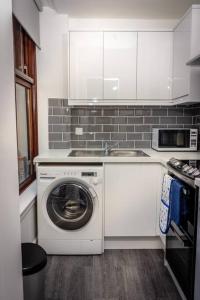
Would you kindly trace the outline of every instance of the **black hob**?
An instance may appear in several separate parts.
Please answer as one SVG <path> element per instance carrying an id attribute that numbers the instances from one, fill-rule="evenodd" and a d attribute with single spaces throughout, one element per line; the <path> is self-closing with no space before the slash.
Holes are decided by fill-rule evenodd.
<path id="1" fill-rule="evenodd" d="M 171 158 L 168 162 L 167 165 L 171 167 L 177 171 L 181 174 L 194 180 L 195 178 L 200 177 L 200 160 L 179 160 L 175 158 Z"/>

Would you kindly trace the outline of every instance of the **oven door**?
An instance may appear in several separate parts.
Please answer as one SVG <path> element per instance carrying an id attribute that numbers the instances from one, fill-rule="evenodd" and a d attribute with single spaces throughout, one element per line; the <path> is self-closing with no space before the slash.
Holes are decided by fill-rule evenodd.
<path id="1" fill-rule="evenodd" d="M 190 129 L 183 129 L 185 130 L 179 129 L 162 129 L 164 130 L 159 130 L 159 138 L 158 145 L 159 143 L 159 148 L 164 148 L 168 149 L 172 148 L 179 148 L 183 149 L 186 148 L 190 148 Z"/>
<path id="2" fill-rule="evenodd" d="M 194 272 L 194 246 L 192 240 L 172 221 L 170 225 L 170 228 L 167 234 L 166 245 L 166 259 L 181 288 L 185 295 L 187 299 L 191 300 L 193 298 L 194 280 L 193 276 Z"/>

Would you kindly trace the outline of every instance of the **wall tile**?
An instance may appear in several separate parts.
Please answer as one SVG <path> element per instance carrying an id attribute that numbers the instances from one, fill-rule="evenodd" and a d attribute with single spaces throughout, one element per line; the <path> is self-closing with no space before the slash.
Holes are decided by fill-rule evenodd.
<path id="1" fill-rule="evenodd" d="M 111 124 L 112 122 L 112 118 L 108 117 L 96 117 L 96 124 Z"/>
<path id="2" fill-rule="evenodd" d="M 91 117 L 87 116 L 88 117 L 81 117 L 83 116 L 79 117 L 79 124 L 95 124 L 95 117 Z"/>
<path id="3" fill-rule="evenodd" d="M 135 130 L 135 126 L 133 125 L 119 125 L 119 132 L 134 132 Z"/>
<path id="4" fill-rule="evenodd" d="M 155 117 L 146 117 L 145 115 L 144 120 L 144 124 L 159 124 L 159 117 L 153 116 Z"/>
<path id="5" fill-rule="evenodd" d="M 62 133 L 49 133 L 49 141 L 62 141 Z"/>
<path id="6" fill-rule="evenodd" d="M 149 141 L 135 141 L 135 148 L 151 148 L 151 142 Z"/>
<path id="7" fill-rule="evenodd" d="M 119 115 L 122 116 L 134 116 L 135 114 L 135 113 L 134 109 L 129 108 L 123 109 L 124 108 L 120 109 L 119 110 Z"/>
<path id="8" fill-rule="evenodd" d="M 185 124 L 183 125 L 188 124 L 192 124 L 192 117 L 188 116 L 184 116 L 186 117 L 177 117 L 177 124 Z"/>
<path id="9" fill-rule="evenodd" d="M 102 142 L 100 141 L 87 141 L 87 148 L 102 148 Z"/>
<path id="10" fill-rule="evenodd" d="M 71 126 L 69 125 L 62 124 L 58 124 L 56 125 L 52 125 L 52 132 L 70 132 L 71 130 Z"/>
<path id="11" fill-rule="evenodd" d="M 127 140 L 142 140 L 142 133 L 127 133 Z"/>
<path id="12" fill-rule="evenodd" d="M 135 125 L 135 132 L 150 132 L 151 130 L 151 126 L 147 125 Z"/>
<path id="13" fill-rule="evenodd" d="M 168 111 L 168 116 L 183 116 L 183 108 L 169 108 Z"/>
<path id="14" fill-rule="evenodd" d="M 119 117 L 114 117 L 111 119 L 110 117 L 112 124 L 127 124 L 127 117 L 121 117 L 123 116 Z"/>
<path id="15" fill-rule="evenodd" d="M 126 140 L 126 133 L 111 133 L 111 140 L 116 140 L 117 141 L 122 140 Z"/>
<path id="16" fill-rule="evenodd" d="M 101 111 L 103 112 L 103 116 L 118 116 L 119 114 L 119 110 L 115 108 L 111 108 L 107 109 L 109 108 L 105 108 Z"/>
<path id="17" fill-rule="evenodd" d="M 98 140 L 110 140 L 111 136 L 111 134 L 109 133 L 96 133 L 95 135 L 95 139 Z"/>
<path id="18" fill-rule="evenodd" d="M 151 109 L 135 109 L 135 115 L 138 116 L 150 116 L 151 114 Z"/>
<path id="19" fill-rule="evenodd" d="M 71 141 L 71 147 L 74 148 L 86 148 L 87 143 L 85 142 L 87 141 Z"/>
<path id="20" fill-rule="evenodd" d="M 48 117 L 49 123 L 50 124 L 62 124 L 63 122 L 63 117 L 61 116 L 50 116 Z"/>
<path id="21" fill-rule="evenodd" d="M 117 125 L 103 125 L 103 132 L 118 132 L 119 128 L 119 126 Z"/>
<path id="22" fill-rule="evenodd" d="M 167 116 L 167 109 L 152 109 L 152 116 Z"/>
<path id="23" fill-rule="evenodd" d="M 143 117 L 128 117 L 128 124 L 143 124 Z"/>
<path id="24" fill-rule="evenodd" d="M 119 144 L 119 148 L 133 148 L 134 150 L 135 146 L 135 142 L 133 141 L 120 141 Z"/>
<path id="25" fill-rule="evenodd" d="M 160 117 L 160 124 L 176 124 L 177 122 L 177 121 L 176 117 Z"/>

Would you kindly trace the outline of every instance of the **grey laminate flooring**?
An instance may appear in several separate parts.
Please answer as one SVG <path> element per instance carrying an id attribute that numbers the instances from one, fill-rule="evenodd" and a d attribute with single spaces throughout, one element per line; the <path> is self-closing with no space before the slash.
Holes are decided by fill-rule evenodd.
<path id="1" fill-rule="evenodd" d="M 92 256 L 49 256 L 48 259 L 45 288 L 45 300 L 180 300 L 178 293 L 166 269 L 163 265 L 163 253 L 159 250 L 106 250 L 103 255 Z"/>

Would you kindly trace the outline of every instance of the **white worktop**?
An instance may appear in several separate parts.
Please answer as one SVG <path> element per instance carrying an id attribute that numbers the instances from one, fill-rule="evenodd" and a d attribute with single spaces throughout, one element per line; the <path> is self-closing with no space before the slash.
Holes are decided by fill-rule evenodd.
<path id="1" fill-rule="evenodd" d="M 113 157 L 109 156 L 89 157 L 70 157 L 68 156 L 71 150 L 75 149 L 66 149 L 64 150 L 50 150 L 37 156 L 34 160 L 35 163 L 90 163 L 94 162 L 99 163 L 121 163 L 119 162 L 126 163 L 128 162 L 133 163 L 161 163 L 166 166 L 166 162 L 172 157 L 179 159 L 186 160 L 188 159 L 193 160 L 200 159 L 200 152 L 158 152 L 152 149 L 139 149 L 146 153 L 150 157 Z M 85 149 L 77 149 L 80 150 L 87 150 Z M 95 149 L 87 149 L 90 150 L 95 150 Z M 101 149 L 96 149 L 97 150 Z"/>

